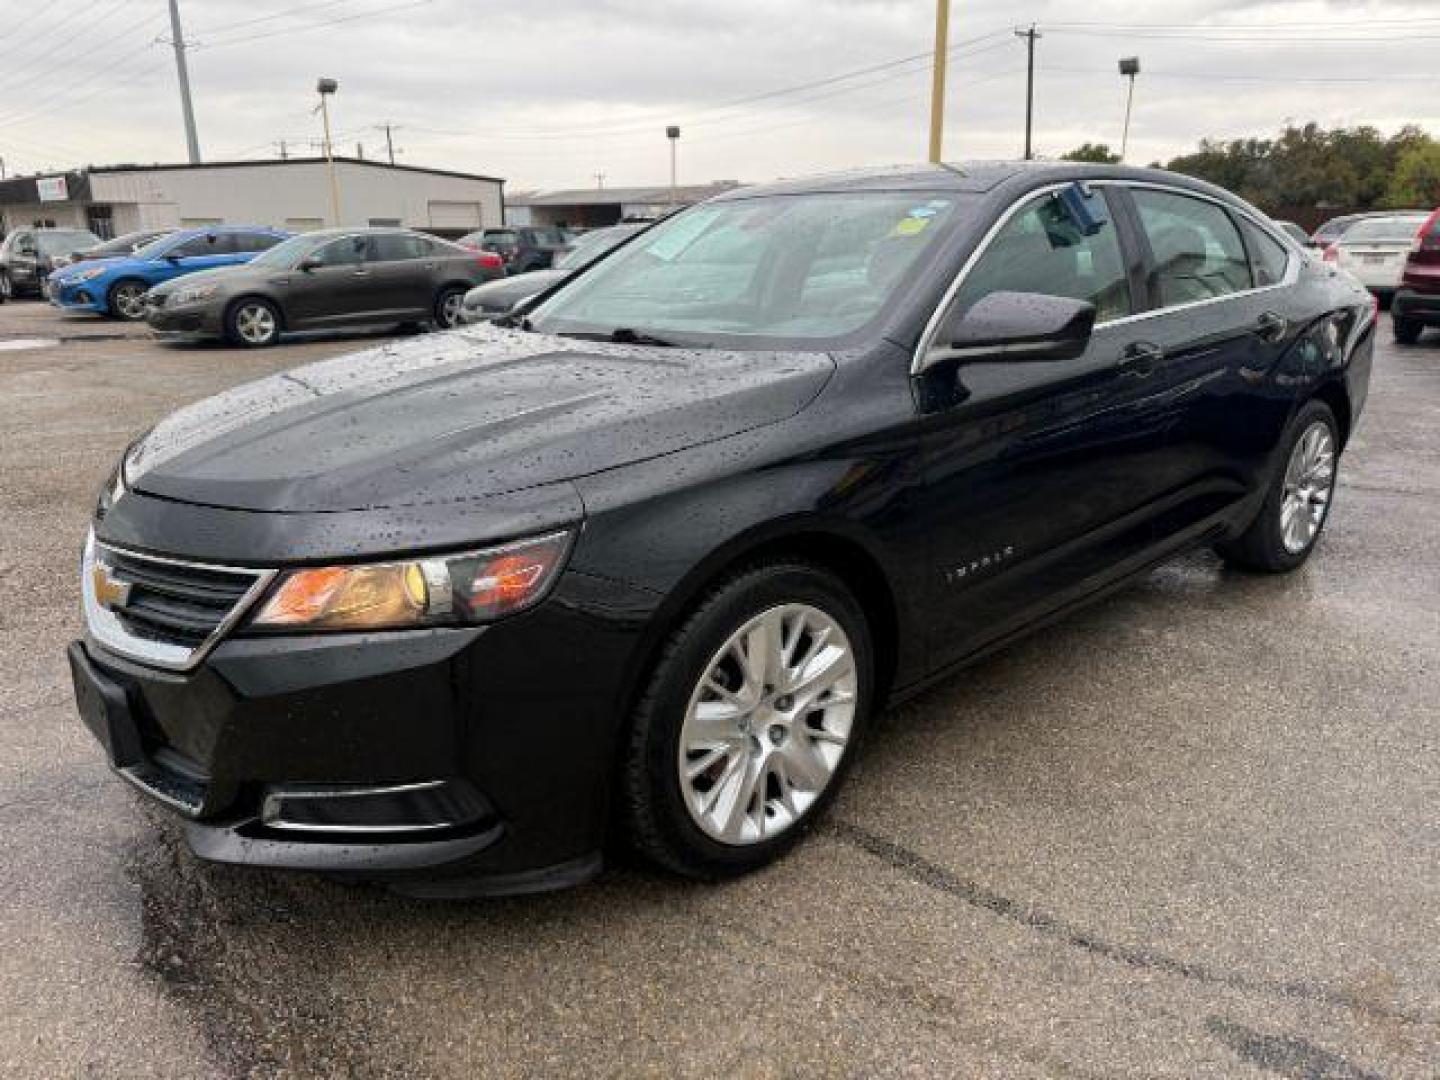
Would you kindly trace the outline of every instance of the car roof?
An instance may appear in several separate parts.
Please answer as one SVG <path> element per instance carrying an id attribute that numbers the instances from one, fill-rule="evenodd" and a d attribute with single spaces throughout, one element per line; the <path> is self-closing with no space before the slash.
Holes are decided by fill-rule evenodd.
<path id="1" fill-rule="evenodd" d="M 863 168 L 734 189 L 709 201 L 721 202 L 778 194 L 833 193 L 872 191 L 951 191 L 961 193 L 984 194 L 1003 188 L 1022 189 L 1071 180 L 1121 180 L 1159 182 L 1237 201 L 1236 196 L 1213 185 L 1175 172 L 1159 169 L 1059 161 L 1001 161 L 981 160 L 950 163 L 932 163 Z"/>

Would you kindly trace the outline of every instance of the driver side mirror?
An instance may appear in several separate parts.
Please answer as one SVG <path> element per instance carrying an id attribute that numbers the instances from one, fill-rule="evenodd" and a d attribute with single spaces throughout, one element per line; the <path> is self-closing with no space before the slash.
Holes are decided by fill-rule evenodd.
<path id="1" fill-rule="evenodd" d="M 296 266 L 302 272 L 309 273 L 324 266 L 323 261 L 317 255 L 311 254 L 302 258 Z"/>
<path id="2" fill-rule="evenodd" d="M 1059 361 L 1077 358 L 1087 349 L 1098 312 L 1093 304 L 1075 299 L 1034 293 L 1000 291 L 987 295 L 963 311 L 953 312 L 942 325 L 922 364 L 922 371 L 947 361 L 995 361 L 1018 362 Z"/>
<path id="3" fill-rule="evenodd" d="M 28 257 L 34 257 L 38 256 L 38 248 L 32 244 L 21 244 L 16 247 L 17 254 Z"/>

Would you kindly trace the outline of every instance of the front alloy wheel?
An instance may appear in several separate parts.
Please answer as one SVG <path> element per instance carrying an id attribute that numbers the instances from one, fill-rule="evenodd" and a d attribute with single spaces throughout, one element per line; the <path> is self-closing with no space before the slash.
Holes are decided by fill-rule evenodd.
<path id="1" fill-rule="evenodd" d="M 853 757 L 870 707 L 873 655 L 867 618 L 846 585 L 826 568 L 787 561 L 749 567 L 719 582 L 668 639 L 633 716 L 624 753 L 620 798 L 628 839 L 641 854 L 681 874 L 709 879 L 731 876 L 765 865 L 789 848 L 834 796 Z"/>
<path id="2" fill-rule="evenodd" d="M 229 335 L 235 343 L 247 347 L 265 347 L 275 343 L 279 336 L 279 318 L 273 306 L 263 300 L 255 299 L 240 302 L 232 311 L 229 320 Z"/>
<path id="3" fill-rule="evenodd" d="M 677 764 L 679 780 L 691 818 L 708 835 L 724 844 L 753 844 L 783 832 L 796 823 L 830 784 L 849 740 L 855 712 L 857 679 L 853 648 L 839 623 L 821 610 L 801 603 L 773 607 L 738 629 L 714 655 L 695 689 L 681 732 Z"/>
<path id="4" fill-rule="evenodd" d="M 139 321 L 145 317 L 145 297 L 148 287 L 141 283 L 127 280 L 116 285 L 111 289 L 108 299 L 108 305 L 111 313 L 118 318 L 128 321 Z"/>

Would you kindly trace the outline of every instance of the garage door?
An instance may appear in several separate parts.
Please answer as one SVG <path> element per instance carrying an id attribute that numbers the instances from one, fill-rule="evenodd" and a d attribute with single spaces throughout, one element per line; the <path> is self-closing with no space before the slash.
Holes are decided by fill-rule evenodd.
<path id="1" fill-rule="evenodd" d="M 475 202 L 429 201 L 429 222 L 432 227 L 440 228 L 468 230 L 479 228 L 484 225 L 481 203 Z"/>

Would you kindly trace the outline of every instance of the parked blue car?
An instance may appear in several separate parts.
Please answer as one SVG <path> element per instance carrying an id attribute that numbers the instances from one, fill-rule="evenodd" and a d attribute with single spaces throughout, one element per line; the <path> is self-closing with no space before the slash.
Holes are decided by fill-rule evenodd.
<path id="1" fill-rule="evenodd" d="M 127 256 L 74 264 L 53 272 L 46 281 L 46 295 L 54 305 L 67 310 L 92 312 L 126 320 L 137 320 L 145 318 L 145 294 L 151 287 L 172 278 L 202 270 L 245 262 L 289 237 L 291 233 L 267 227 L 243 226 L 209 226 L 172 232 Z"/>

